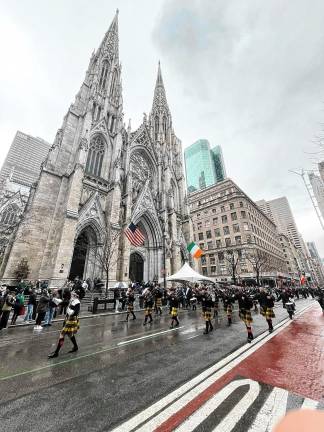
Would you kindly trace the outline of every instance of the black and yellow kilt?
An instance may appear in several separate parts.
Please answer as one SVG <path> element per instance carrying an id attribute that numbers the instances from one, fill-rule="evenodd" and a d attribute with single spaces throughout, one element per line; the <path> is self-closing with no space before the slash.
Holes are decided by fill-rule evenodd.
<path id="1" fill-rule="evenodd" d="M 63 334 L 72 335 L 76 334 L 80 327 L 79 317 L 67 317 L 63 323 L 63 327 L 61 333 Z"/>
<path id="2" fill-rule="evenodd" d="M 147 316 L 151 314 L 152 313 L 152 309 L 151 306 L 146 306 L 145 311 L 145 315 Z"/>
<path id="3" fill-rule="evenodd" d="M 227 316 L 231 316 L 233 311 L 232 305 L 230 304 L 228 304 L 226 310 Z"/>
<path id="4" fill-rule="evenodd" d="M 171 316 L 173 317 L 177 317 L 178 314 L 177 309 L 176 307 L 172 307 L 171 312 Z"/>
<path id="5" fill-rule="evenodd" d="M 162 306 L 162 298 L 156 298 L 155 302 L 155 306 L 158 308 L 161 308 Z"/>
<path id="6" fill-rule="evenodd" d="M 251 315 L 251 311 L 247 309 L 240 309 L 239 314 L 240 319 L 246 324 L 248 325 L 252 323 L 253 321 L 253 319 Z"/>
<path id="7" fill-rule="evenodd" d="M 260 306 L 260 311 L 261 315 L 265 317 L 266 316 L 266 312 L 267 308 L 266 306 Z"/>
<path id="8" fill-rule="evenodd" d="M 127 306 L 127 312 L 129 313 L 133 312 L 134 308 L 134 307 L 133 303 L 128 303 Z"/>
<path id="9" fill-rule="evenodd" d="M 210 321 L 212 317 L 211 310 L 210 308 L 206 308 L 204 312 L 204 315 L 205 321 Z"/>
<path id="10" fill-rule="evenodd" d="M 275 318 L 275 314 L 273 310 L 273 308 L 269 307 L 267 307 L 265 312 L 265 316 L 267 320 L 270 319 Z"/>

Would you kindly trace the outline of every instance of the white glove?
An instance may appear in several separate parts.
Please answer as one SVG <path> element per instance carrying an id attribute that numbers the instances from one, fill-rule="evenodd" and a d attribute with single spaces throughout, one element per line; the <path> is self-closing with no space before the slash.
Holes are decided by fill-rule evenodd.
<path id="1" fill-rule="evenodd" d="M 67 315 L 71 316 L 72 315 L 74 314 L 74 310 L 69 307 L 67 309 Z"/>

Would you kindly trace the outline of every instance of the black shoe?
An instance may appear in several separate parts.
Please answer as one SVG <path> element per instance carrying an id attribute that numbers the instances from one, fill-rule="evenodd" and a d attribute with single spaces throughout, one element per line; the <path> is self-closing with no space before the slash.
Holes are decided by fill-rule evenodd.
<path id="1" fill-rule="evenodd" d="M 203 333 L 204 334 L 208 334 L 208 331 L 205 330 Z"/>
<path id="2" fill-rule="evenodd" d="M 252 342 L 252 339 L 248 338 L 247 337 L 247 342 L 250 343 Z"/>
<path id="3" fill-rule="evenodd" d="M 73 347 L 69 352 L 69 353 L 73 353 L 78 351 L 78 347 Z"/>
<path id="4" fill-rule="evenodd" d="M 136 317 L 133 317 L 133 320 L 136 320 Z"/>
<path id="5" fill-rule="evenodd" d="M 148 323 L 144 322 L 143 325 L 144 326 Z"/>
<path id="6" fill-rule="evenodd" d="M 56 352 L 54 352 L 48 355 L 48 357 L 49 359 L 58 357 L 58 353 Z"/>
<path id="7" fill-rule="evenodd" d="M 273 332 L 273 328 L 269 328 L 269 333 L 272 333 Z"/>

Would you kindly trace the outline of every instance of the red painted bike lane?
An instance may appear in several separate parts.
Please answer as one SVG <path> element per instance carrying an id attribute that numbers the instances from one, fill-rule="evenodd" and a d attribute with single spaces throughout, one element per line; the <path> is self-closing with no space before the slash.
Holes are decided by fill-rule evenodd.
<path id="1" fill-rule="evenodd" d="M 263 345 L 253 353 L 194 398 L 185 406 L 160 425 L 155 431 L 162 432 L 171 432 L 182 423 L 206 402 L 237 376 L 243 377 L 284 389 L 295 394 L 318 401 L 324 401 L 324 315 L 320 308 L 316 305 L 291 322 L 291 324 Z"/>

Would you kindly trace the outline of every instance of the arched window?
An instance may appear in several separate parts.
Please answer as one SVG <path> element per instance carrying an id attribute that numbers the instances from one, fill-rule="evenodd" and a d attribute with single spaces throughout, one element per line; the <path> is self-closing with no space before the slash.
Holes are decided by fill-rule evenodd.
<path id="1" fill-rule="evenodd" d="M 8 205 L 1 214 L 0 217 L 0 223 L 6 225 L 11 225 L 15 224 L 17 217 L 17 207 L 12 205 Z"/>
<path id="2" fill-rule="evenodd" d="M 155 118 L 155 138 L 156 142 L 158 138 L 159 126 L 159 118 L 157 115 Z"/>
<path id="3" fill-rule="evenodd" d="M 163 131 L 165 139 L 167 138 L 167 119 L 165 115 L 163 118 Z"/>
<path id="4" fill-rule="evenodd" d="M 110 96 L 113 96 L 115 89 L 117 78 L 117 72 L 118 71 L 114 70 L 111 83 L 110 90 Z"/>
<path id="5" fill-rule="evenodd" d="M 104 60 L 102 64 L 102 66 L 99 83 L 99 87 L 100 89 L 104 89 L 106 85 L 108 72 L 109 68 L 109 64 L 107 60 Z"/>
<path id="6" fill-rule="evenodd" d="M 90 147 L 87 160 L 86 168 L 86 172 L 90 174 L 95 176 L 100 177 L 105 149 L 105 144 L 103 139 L 99 134 L 91 140 Z"/>

